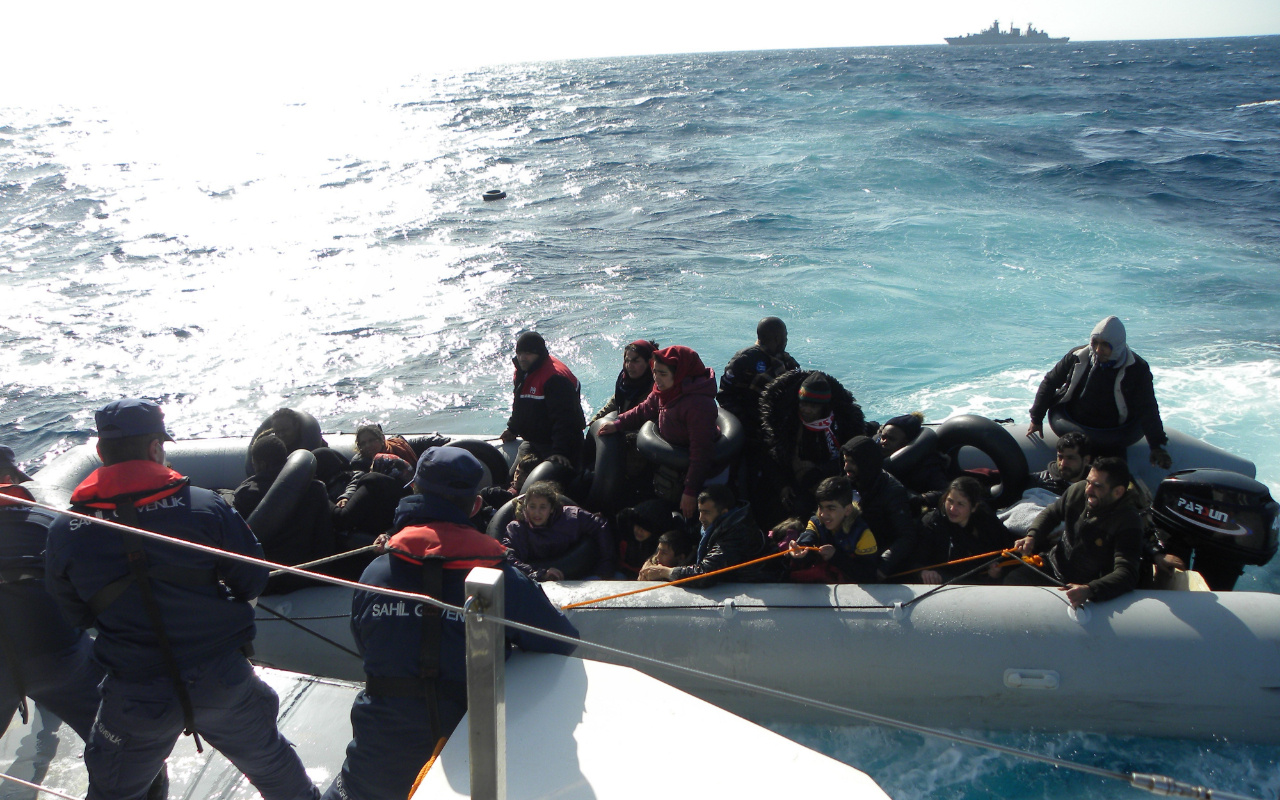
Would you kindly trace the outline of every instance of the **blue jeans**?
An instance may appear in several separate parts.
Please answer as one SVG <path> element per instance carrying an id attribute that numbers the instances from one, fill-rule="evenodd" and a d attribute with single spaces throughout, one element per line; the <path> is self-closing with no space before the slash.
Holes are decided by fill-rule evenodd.
<path id="1" fill-rule="evenodd" d="M 278 695 L 257 676 L 246 659 L 237 651 L 183 671 L 183 677 L 194 708 L 195 730 L 243 773 L 266 800 L 316 800 L 319 794 L 290 743 L 280 733 L 277 726 Z M 103 681 L 101 706 L 84 757 L 90 780 L 88 800 L 137 800 L 144 797 L 182 731 L 184 723 L 180 700 L 169 676 L 130 681 L 110 675 Z"/>

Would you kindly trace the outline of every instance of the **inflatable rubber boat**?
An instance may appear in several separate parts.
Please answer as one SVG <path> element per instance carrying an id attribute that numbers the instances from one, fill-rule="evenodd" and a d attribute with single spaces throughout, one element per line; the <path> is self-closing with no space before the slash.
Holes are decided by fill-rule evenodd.
<path id="1" fill-rule="evenodd" d="M 1137 592 L 1072 611 L 1058 590 L 1032 587 L 949 587 L 922 597 L 931 587 L 908 585 L 811 585 L 725 584 L 701 591 L 661 585 L 656 591 L 584 605 L 567 612 L 587 641 L 823 701 L 928 725 L 998 730 L 1075 730 L 1280 743 L 1280 595 L 1248 592 Z M 266 665 L 328 677 L 357 680 L 364 677 L 349 629 L 350 590 L 316 587 L 260 599 L 255 659 Z M 964 468 L 988 466 L 1001 470 L 1006 506 L 1030 469 L 1039 470 L 1052 458 L 1054 438 L 1027 440 L 1012 425 L 959 416 L 937 428 L 938 448 L 951 452 Z M 197 484 L 212 489 L 232 488 L 244 479 L 248 439 L 177 441 L 166 448 L 170 464 Z M 644 665 L 641 670 L 753 720 L 842 721 L 817 708 L 761 699 L 687 674 Z M 99 463 L 90 442 L 59 457 L 28 484 L 39 501 L 64 506 L 72 490 Z M 1177 468 L 1218 470 L 1254 484 L 1252 463 L 1172 430 L 1168 449 Z M 562 605 L 577 604 L 644 586 L 633 582 L 586 581 L 544 585 L 549 596 Z M 1163 475 L 1151 473 L 1144 444 L 1135 443 L 1128 454 L 1143 481 L 1158 486 Z M 502 468 L 481 440 L 467 439 L 452 443 L 481 453 L 490 473 Z M 353 453 L 353 435 L 339 434 L 325 437 L 340 452 Z M 1274 512 L 1261 546 L 1275 552 Z"/>

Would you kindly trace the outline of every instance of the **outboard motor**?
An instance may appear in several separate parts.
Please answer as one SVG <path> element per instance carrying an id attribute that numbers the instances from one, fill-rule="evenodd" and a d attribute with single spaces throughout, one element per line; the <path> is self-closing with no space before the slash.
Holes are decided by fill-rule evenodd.
<path id="1" fill-rule="evenodd" d="M 1194 469 L 1175 472 L 1162 481 L 1157 491 L 1152 508 L 1154 522 L 1161 540 L 1176 555 L 1189 555 L 1194 550 L 1196 557 L 1195 567 L 1213 590 L 1230 590 L 1243 570 L 1244 565 L 1266 565 L 1276 553 L 1280 528 L 1280 508 L 1265 485 L 1240 473 L 1217 469 Z"/>

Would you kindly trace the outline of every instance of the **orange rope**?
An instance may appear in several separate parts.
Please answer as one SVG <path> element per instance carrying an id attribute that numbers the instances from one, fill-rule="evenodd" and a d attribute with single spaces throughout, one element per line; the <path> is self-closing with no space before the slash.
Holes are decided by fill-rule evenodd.
<path id="1" fill-rule="evenodd" d="M 409 799 L 416 793 L 421 783 L 439 756 L 448 740 L 447 737 L 441 737 L 436 744 L 430 757 L 417 776 L 408 795 Z"/>
<path id="2" fill-rule="evenodd" d="M 893 574 L 887 577 L 893 578 L 900 577 L 922 571 L 935 569 L 939 567 L 950 566 L 965 563 L 969 561 L 978 560 L 998 556 L 1011 551 L 1003 550 L 998 550 L 982 554 L 923 567 L 916 568 Z"/>
<path id="3" fill-rule="evenodd" d="M 815 552 L 820 548 L 803 546 L 792 550 L 785 550 L 749 561 L 710 572 L 625 592 L 561 606 L 562 610 L 568 610 L 591 604 L 633 595 L 698 580 L 728 572 L 790 554 L 797 551 L 810 551 Z"/>
<path id="4" fill-rule="evenodd" d="M 1000 562 L 999 566 L 1003 568 L 1015 564 L 1030 563 L 1038 567 L 1043 566 L 1043 561 L 1039 555 L 1024 557 L 1012 550 L 1005 549 L 986 553 L 924 567 L 916 568 L 894 574 L 888 577 L 894 578 L 940 567 L 955 565 L 971 561 L 995 556 L 1008 555 L 1012 557 L 1008 560 Z"/>

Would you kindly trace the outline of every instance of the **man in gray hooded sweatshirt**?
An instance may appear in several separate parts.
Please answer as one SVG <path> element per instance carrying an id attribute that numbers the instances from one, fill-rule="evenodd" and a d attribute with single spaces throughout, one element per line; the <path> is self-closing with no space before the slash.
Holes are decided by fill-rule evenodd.
<path id="1" fill-rule="evenodd" d="M 1093 329 L 1090 344 L 1070 350 L 1043 378 L 1029 413 L 1031 421 L 1027 436 L 1042 434 L 1045 415 L 1051 407 L 1059 406 L 1080 425 L 1098 429 L 1119 428 L 1132 420 L 1140 425 L 1149 445 L 1151 465 L 1167 470 L 1173 461 L 1164 447 L 1167 441 L 1154 392 L 1152 374 L 1147 362 L 1127 347 L 1124 325 L 1116 316 L 1108 316 Z"/>

